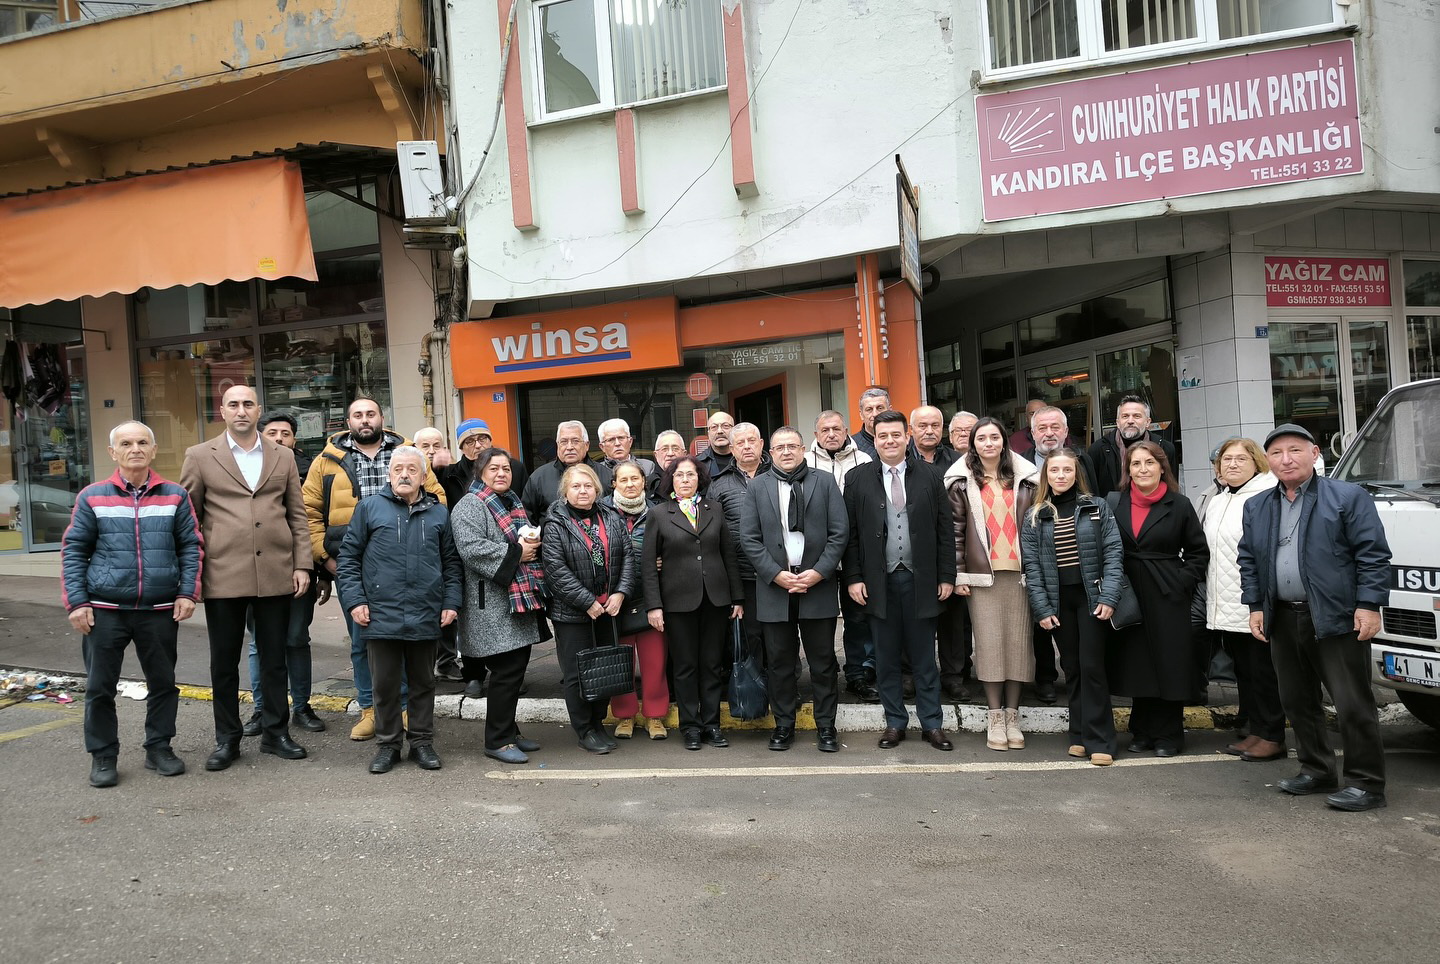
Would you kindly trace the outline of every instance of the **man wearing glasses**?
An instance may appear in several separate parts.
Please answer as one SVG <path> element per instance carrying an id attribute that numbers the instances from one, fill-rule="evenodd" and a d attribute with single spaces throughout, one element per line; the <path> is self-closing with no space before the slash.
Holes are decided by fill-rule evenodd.
<path id="1" fill-rule="evenodd" d="M 487 422 L 477 418 L 463 420 L 457 427 L 456 438 L 461 454 L 459 460 L 436 471 L 446 495 L 448 505 L 453 508 L 467 492 L 474 479 L 474 464 L 478 455 L 492 446 L 492 437 Z M 511 464 L 515 490 L 522 491 L 530 473 L 518 458 L 511 456 Z"/>
<path id="2" fill-rule="evenodd" d="M 628 461 L 638 464 L 648 479 L 656 472 L 656 466 L 652 460 L 630 455 L 634 440 L 627 422 L 619 418 L 612 418 L 601 423 L 597 430 L 600 445 L 603 455 L 594 461 L 598 465 L 602 465 L 612 471 L 620 463 Z"/>

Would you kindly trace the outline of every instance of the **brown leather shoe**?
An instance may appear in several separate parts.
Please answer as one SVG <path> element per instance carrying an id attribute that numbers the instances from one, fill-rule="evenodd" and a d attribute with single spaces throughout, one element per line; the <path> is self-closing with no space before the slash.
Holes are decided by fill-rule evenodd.
<path id="1" fill-rule="evenodd" d="M 936 728 L 923 731 L 923 739 L 936 749 L 944 751 L 950 751 L 954 749 L 953 744 L 947 737 L 943 729 Z"/>
<path id="2" fill-rule="evenodd" d="M 898 728 L 887 727 L 882 733 L 878 743 L 879 747 L 883 749 L 892 749 L 897 747 L 900 743 L 906 739 L 906 730 Z"/>
<path id="3" fill-rule="evenodd" d="M 1260 739 L 1258 736 L 1252 735 L 1233 743 L 1227 744 L 1223 752 L 1233 755 L 1240 756 L 1249 751 Z"/>
<path id="4" fill-rule="evenodd" d="M 1285 744 L 1258 738 L 1256 742 L 1241 755 L 1241 759 L 1246 762 L 1264 762 L 1282 759 L 1288 756 Z"/>

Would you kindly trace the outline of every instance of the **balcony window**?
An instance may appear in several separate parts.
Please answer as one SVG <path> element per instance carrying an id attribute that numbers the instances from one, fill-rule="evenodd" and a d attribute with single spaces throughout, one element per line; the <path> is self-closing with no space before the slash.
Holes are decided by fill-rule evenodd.
<path id="1" fill-rule="evenodd" d="M 538 66 L 540 114 L 545 118 L 587 113 L 724 88 L 726 80 L 720 0 L 538 0 L 532 5 L 534 54 Z"/>
<path id="2" fill-rule="evenodd" d="M 1333 0 L 987 0 L 984 8 L 991 72 L 1017 72 L 1040 65 L 1132 60 L 1139 56 L 1184 50 L 1332 25 L 1340 21 Z"/>
<path id="3" fill-rule="evenodd" d="M 0 37 L 9 37 L 29 32 L 36 29 L 53 25 L 59 21 L 57 0 L 0 0 Z"/>

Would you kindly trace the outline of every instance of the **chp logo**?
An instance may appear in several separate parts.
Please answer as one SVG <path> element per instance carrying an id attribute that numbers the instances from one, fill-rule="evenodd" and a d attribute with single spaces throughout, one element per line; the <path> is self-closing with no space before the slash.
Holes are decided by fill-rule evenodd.
<path id="1" fill-rule="evenodd" d="M 1003 161 L 1063 152 L 1065 144 L 1062 122 L 1063 107 L 1059 96 L 1016 104 L 986 108 L 986 135 L 988 156 L 991 161 Z"/>

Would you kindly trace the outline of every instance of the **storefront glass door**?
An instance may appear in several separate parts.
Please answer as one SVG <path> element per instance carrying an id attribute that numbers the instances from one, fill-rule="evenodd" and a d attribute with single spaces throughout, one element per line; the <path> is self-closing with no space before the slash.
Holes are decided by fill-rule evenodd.
<path id="1" fill-rule="evenodd" d="M 1274 422 L 1292 422 L 1306 428 L 1317 440 L 1327 461 L 1333 462 L 1343 451 L 1347 441 L 1371 413 L 1391 385 L 1387 319 L 1343 318 L 1321 318 L 1270 323 L 1269 332 Z"/>

